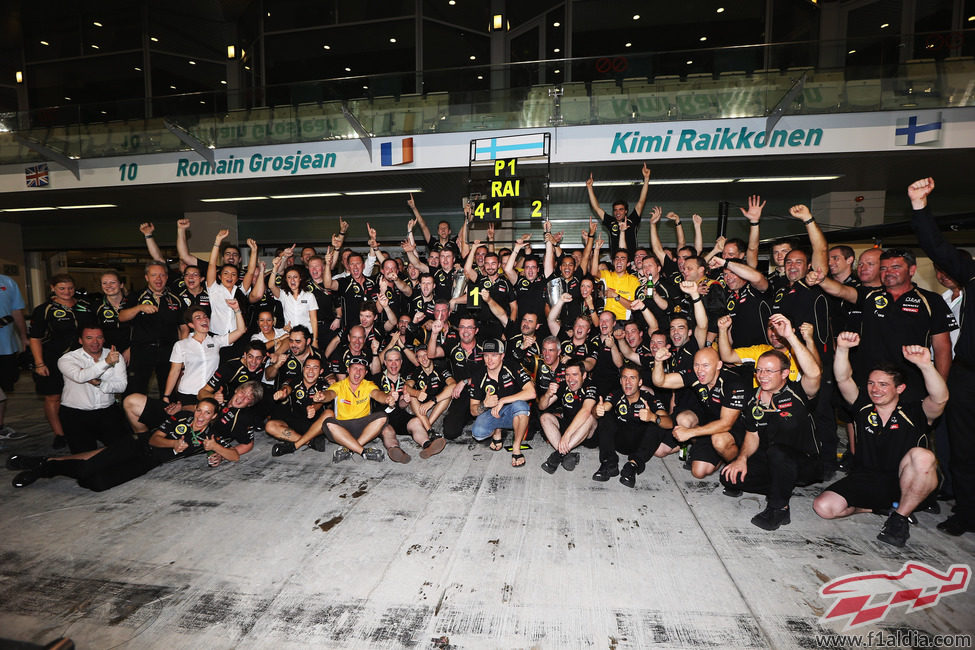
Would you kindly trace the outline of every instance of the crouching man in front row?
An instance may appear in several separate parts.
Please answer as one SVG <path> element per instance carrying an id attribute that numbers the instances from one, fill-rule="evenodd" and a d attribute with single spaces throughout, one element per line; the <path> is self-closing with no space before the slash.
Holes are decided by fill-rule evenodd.
<path id="1" fill-rule="evenodd" d="M 921 346 L 902 346 L 903 357 L 921 370 L 928 395 L 922 402 L 905 402 L 900 399 L 906 385 L 902 372 L 894 365 L 885 365 L 870 371 L 864 395 L 853 380 L 848 351 L 859 344 L 860 338 L 857 333 L 843 332 L 838 337 L 834 363 L 836 385 L 844 399 L 853 406 L 855 439 L 854 467 L 846 477 L 828 487 L 814 502 L 814 510 L 823 518 L 832 519 L 875 510 L 885 511 L 896 503 L 878 536 L 879 540 L 895 546 L 903 547 L 910 535 L 908 517 L 938 486 L 936 457 L 928 447 L 928 432 L 930 423 L 941 415 L 948 401 L 948 386 L 934 367 L 929 349 Z"/>

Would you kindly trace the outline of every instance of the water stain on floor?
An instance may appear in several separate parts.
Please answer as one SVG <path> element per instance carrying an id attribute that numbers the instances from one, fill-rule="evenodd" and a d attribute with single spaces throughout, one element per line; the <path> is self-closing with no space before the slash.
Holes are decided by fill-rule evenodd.
<path id="1" fill-rule="evenodd" d="M 315 525 L 323 531 L 321 532 L 327 532 L 331 530 L 335 526 L 343 520 L 343 515 L 338 515 L 324 522 L 320 519 L 316 520 Z"/>

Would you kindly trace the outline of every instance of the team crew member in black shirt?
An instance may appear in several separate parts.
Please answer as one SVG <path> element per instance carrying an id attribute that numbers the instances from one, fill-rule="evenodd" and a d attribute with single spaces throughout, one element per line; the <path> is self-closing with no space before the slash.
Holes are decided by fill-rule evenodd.
<path id="1" fill-rule="evenodd" d="M 24 470 L 13 479 L 14 487 L 25 487 L 38 479 L 65 476 L 75 478 L 81 487 L 98 492 L 104 491 L 145 474 L 163 463 L 208 451 L 216 452 L 228 460 L 237 461 L 241 455 L 237 449 L 225 447 L 214 439 L 211 427 L 221 407 L 213 400 L 207 399 L 198 403 L 193 413 L 183 413 L 167 420 L 150 433 L 143 434 L 140 439 L 126 438 L 111 446 L 58 458 L 50 458 L 31 456 L 13 456 L 7 460 L 7 467 Z"/>
<path id="2" fill-rule="evenodd" d="M 363 275 L 364 260 L 360 254 L 353 252 L 348 258 L 349 275 L 339 279 L 332 279 L 330 256 L 335 253 L 327 254 L 322 285 L 326 290 L 335 292 L 342 302 L 342 313 L 343 325 L 346 329 L 359 323 L 359 310 L 366 301 L 374 301 L 378 298 L 379 292 L 378 287 L 372 279 Z"/>
<path id="3" fill-rule="evenodd" d="M 653 372 L 654 386 L 670 389 L 688 388 L 694 399 L 693 407 L 678 413 L 675 418 L 677 424 L 672 431 L 673 440 L 662 440 L 672 454 L 681 443 L 693 441 L 689 456 L 693 476 L 700 479 L 712 474 L 723 461 L 730 461 L 737 457 L 744 438 L 744 430 L 739 416 L 745 404 L 745 386 L 739 374 L 723 366 L 714 348 L 705 348 L 695 353 L 692 370 L 665 374 L 662 362 L 669 358 L 670 352 L 665 349 L 658 350 L 655 356 L 657 362 Z"/>
<path id="4" fill-rule="evenodd" d="M 500 263 L 498 255 L 493 252 L 489 252 L 484 255 L 484 272 L 480 273 L 474 270 L 474 253 L 478 248 L 480 241 L 475 241 L 465 263 L 464 273 L 470 283 L 468 291 L 478 290 L 480 302 L 480 308 L 477 312 L 479 332 L 486 338 L 500 338 L 504 330 L 504 326 L 487 307 L 483 298 L 489 295 L 492 300 L 499 304 L 508 315 L 508 321 L 513 319 L 511 303 L 513 297 L 511 284 L 500 272 Z"/>
<path id="5" fill-rule="evenodd" d="M 511 463 L 513 467 L 522 467 L 526 462 L 520 448 L 527 432 L 530 410 L 528 402 L 536 397 L 535 387 L 526 371 L 516 364 L 504 365 L 504 344 L 496 338 L 485 342 L 483 347 L 484 363 L 475 365 L 471 377 L 469 389 L 471 415 L 476 418 L 472 430 L 472 435 L 477 442 L 491 438 L 491 450 L 500 451 L 503 443 L 502 429 L 513 429 L 514 435 Z"/>
<path id="6" fill-rule="evenodd" d="M 897 502 L 877 539 L 896 546 L 904 546 L 909 536 L 908 518 L 938 486 L 936 457 L 928 447 L 928 433 L 931 423 L 943 413 L 949 394 L 945 381 L 934 367 L 928 348 L 914 345 L 902 348 L 903 358 L 919 368 L 923 374 L 927 395 L 922 402 L 901 399 L 906 387 L 903 375 L 896 365 L 885 364 L 871 371 L 866 383 L 866 391 L 862 392 L 853 379 L 848 350 L 861 342 L 859 334 L 844 332 L 838 336 L 834 367 L 837 387 L 845 400 L 853 407 L 856 444 L 852 470 L 848 476 L 833 484 L 814 500 L 814 509 L 822 518 L 831 519 L 874 510 L 885 511 Z"/>
<path id="7" fill-rule="evenodd" d="M 146 289 L 140 293 L 130 293 L 119 316 L 120 322 L 131 322 L 132 351 L 127 392 L 147 394 L 150 378 L 154 373 L 161 393 L 164 389 L 170 366 L 169 360 L 173 345 L 179 338 L 183 324 L 183 302 L 165 286 L 168 270 L 164 263 L 153 261 L 146 264 L 145 271 Z"/>
<path id="8" fill-rule="evenodd" d="M 209 299 L 209 295 L 203 283 L 203 279 L 202 274 L 198 266 L 188 266 L 184 269 L 183 276 L 183 287 L 175 294 L 183 301 L 184 307 L 189 307 L 195 305 L 209 307 L 210 303 Z"/>
<path id="9" fill-rule="evenodd" d="M 33 376 L 36 392 L 44 397 L 43 410 L 54 434 L 54 448 L 58 449 L 67 446 L 59 416 L 61 394 L 64 385 L 62 376 L 57 366 L 58 359 L 64 354 L 77 347 L 83 324 L 93 319 L 86 303 L 76 298 L 73 278 L 66 274 L 58 274 L 51 277 L 49 284 L 53 295 L 49 300 L 37 306 L 33 311 L 28 333 L 30 350 L 34 360 L 34 371 Z"/>
<path id="10" fill-rule="evenodd" d="M 199 399 L 211 397 L 222 403 L 227 395 L 232 395 L 237 386 L 252 381 L 262 382 L 267 358 L 265 345 L 257 341 L 250 341 L 245 348 L 244 354 L 239 358 L 226 361 L 221 364 L 197 395 Z"/>
<path id="11" fill-rule="evenodd" d="M 521 236 L 515 243 L 504 269 L 505 276 L 513 288 L 514 298 L 516 306 L 512 313 L 514 317 L 521 316 L 530 312 L 535 314 L 540 322 L 546 317 L 545 306 L 546 299 L 545 282 L 541 277 L 539 261 L 537 257 L 529 255 L 524 258 L 523 265 L 523 271 L 520 275 L 514 268 L 520 251 L 529 246 L 528 241 L 531 235 L 530 233 Z"/>
<path id="12" fill-rule="evenodd" d="M 328 386 L 323 371 L 321 358 L 310 357 L 303 363 L 300 379 L 291 379 L 273 394 L 275 404 L 271 412 L 271 418 L 265 425 L 266 434 L 284 442 L 276 444 L 272 447 L 272 456 L 279 456 L 295 452 L 297 443 L 319 416 L 324 404 L 314 399 L 315 394 L 325 391 Z M 309 446 L 317 451 L 323 452 L 326 448 L 326 439 L 320 435 L 309 442 Z"/>
<path id="13" fill-rule="evenodd" d="M 109 348 L 113 347 L 122 355 L 127 364 L 130 358 L 131 331 L 128 323 L 122 323 L 119 319 L 119 313 L 123 306 L 125 298 L 121 279 L 118 273 L 114 271 L 106 271 L 100 278 L 102 296 L 97 305 L 93 306 L 94 320 L 102 329 L 105 340 L 105 345 Z"/>
<path id="14" fill-rule="evenodd" d="M 672 428 L 672 421 L 665 407 L 653 393 L 643 389 L 639 370 L 635 365 L 627 363 L 622 369 L 620 379 L 621 390 L 613 392 L 595 405 L 593 412 L 599 422 L 596 435 L 599 441 L 600 466 L 592 480 L 603 482 L 616 475 L 620 475 L 620 483 L 632 489 L 635 485 L 635 477 L 644 471 L 646 464 L 659 447 L 664 429 Z M 628 460 L 621 471 L 618 466 L 618 452 L 628 453 Z"/>
<path id="15" fill-rule="evenodd" d="M 469 386 L 474 367 L 483 364 L 483 349 L 476 339 L 478 330 L 474 318 L 468 315 L 460 317 L 456 335 L 452 331 L 445 336 L 441 344 L 441 333 L 446 327 L 446 321 L 434 320 L 431 326 L 431 334 L 427 348 L 430 359 L 444 359 L 456 383 L 451 392 L 452 401 L 444 417 L 443 432 L 446 439 L 452 440 L 460 436 L 464 427 L 472 419 Z"/>
<path id="16" fill-rule="evenodd" d="M 746 434 L 737 457 L 721 470 L 721 480 L 728 496 L 738 496 L 744 491 L 768 494 L 766 509 L 751 519 L 751 523 L 766 530 L 773 530 L 791 522 L 789 504 L 794 485 L 807 485 L 820 479 L 822 470 L 818 460 L 818 446 L 814 432 L 810 403 L 818 391 L 822 372 L 815 358 L 798 337 L 787 319 L 779 314 L 771 319 L 776 335 L 788 344 L 794 355 L 802 376 L 800 381 L 789 381 L 791 361 L 779 350 L 770 350 L 760 355 L 754 367 L 758 385 L 741 413 Z"/>
<path id="17" fill-rule="evenodd" d="M 311 333 L 303 326 L 294 326 L 289 334 L 289 347 L 287 353 L 279 355 L 279 359 L 265 370 L 266 379 L 274 380 L 276 389 L 280 389 L 286 383 L 299 381 L 302 375 L 303 364 L 310 358 L 322 359 L 321 354 L 311 346 Z"/>
<path id="18" fill-rule="evenodd" d="M 946 520 L 938 524 L 938 529 L 955 536 L 968 532 L 975 532 L 975 437 L 970 430 L 975 419 L 975 298 L 975 262 L 961 255 L 961 251 L 945 241 L 938 230 L 937 224 L 927 207 L 927 197 L 935 188 L 934 178 L 917 180 L 907 190 L 913 208 L 912 225 L 921 246 L 936 265 L 955 280 L 964 290 L 965 297 L 961 307 L 961 330 L 954 348 L 954 356 L 947 382 L 952 398 L 947 408 L 946 416 L 950 445 L 950 469 L 956 501 L 954 513 Z"/>
<path id="19" fill-rule="evenodd" d="M 437 226 L 437 237 L 433 236 L 419 211 L 411 194 L 407 204 L 414 216 L 415 224 L 419 226 L 428 252 L 450 250 L 455 256 L 459 257 L 461 253 L 457 243 L 457 237 L 451 237 L 451 231 L 450 224 L 446 221 L 440 221 Z M 412 221 L 411 223 L 410 232 L 412 232 Z M 442 263 L 440 268 L 445 268 Z"/>
<path id="20" fill-rule="evenodd" d="M 592 173 L 586 183 L 590 206 L 592 210 L 602 222 L 609 232 L 610 253 L 613 254 L 620 249 L 626 250 L 632 258 L 637 246 L 637 233 L 648 192 L 648 185 L 651 174 L 651 170 L 644 164 L 642 170 L 643 183 L 640 194 L 634 210 L 627 215 L 628 204 L 624 201 L 618 200 L 613 203 L 613 215 L 609 215 L 600 207 L 593 188 L 594 182 Z"/>
<path id="21" fill-rule="evenodd" d="M 554 473 L 560 465 L 568 471 L 572 471 L 579 462 L 579 454 L 573 450 L 584 441 L 592 437 L 598 423 L 592 413 L 598 399 L 595 387 L 586 383 L 587 375 L 583 362 L 575 360 L 565 366 L 565 376 L 563 381 L 551 381 L 548 387 L 538 399 L 538 408 L 543 412 L 540 417 L 541 428 L 554 450 L 542 465 L 542 469 L 550 474 Z"/>
<path id="22" fill-rule="evenodd" d="M 768 343 L 765 336 L 765 324 L 772 312 L 768 298 L 769 282 L 762 273 L 738 260 L 715 257 L 710 262 L 711 266 L 723 268 L 723 275 L 725 290 L 721 293 L 726 300 L 725 314 L 732 318 L 731 338 L 735 347 L 745 347 Z"/>
<path id="23" fill-rule="evenodd" d="M 442 451 L 446 443 L 444 436 L 434 432 L 433 427 L 438 418 L 445 412 L 451 403 L 454 381 L 448 367 L 438 369 L 430 360 L 426 347 L 418 347 L 415 352 L 417 367 L 407 380 L 407 385 L 410 390 L 410 406 L 414 417 L 407 422 L 407 429 L 421 448 L 420 456 L 425 459 Z"/>

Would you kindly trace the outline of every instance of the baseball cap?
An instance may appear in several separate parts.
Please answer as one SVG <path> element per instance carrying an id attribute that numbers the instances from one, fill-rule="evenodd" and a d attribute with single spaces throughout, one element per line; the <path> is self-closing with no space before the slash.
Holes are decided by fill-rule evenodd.
<path id="1" fill-rule="evenodd" d="M 483 344 L 482 348 L 484 353 L 504 353 L 504 344 L 500 340 L 496 339 L 489 339 Z"/>

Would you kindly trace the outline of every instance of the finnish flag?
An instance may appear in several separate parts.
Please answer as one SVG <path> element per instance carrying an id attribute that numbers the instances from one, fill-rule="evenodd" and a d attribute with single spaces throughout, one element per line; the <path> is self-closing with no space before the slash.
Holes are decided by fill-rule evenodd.
<path id="1" fill-rule="evenodd" d="M 940 112 L 935 113 L 926 113 L 923 117 L 923 122 L 916 114 L 906 118 L 898 118 L 895 133 L 895 146 L 908 146 L 940 141 L 942 130 L 942 121 Z"/>

